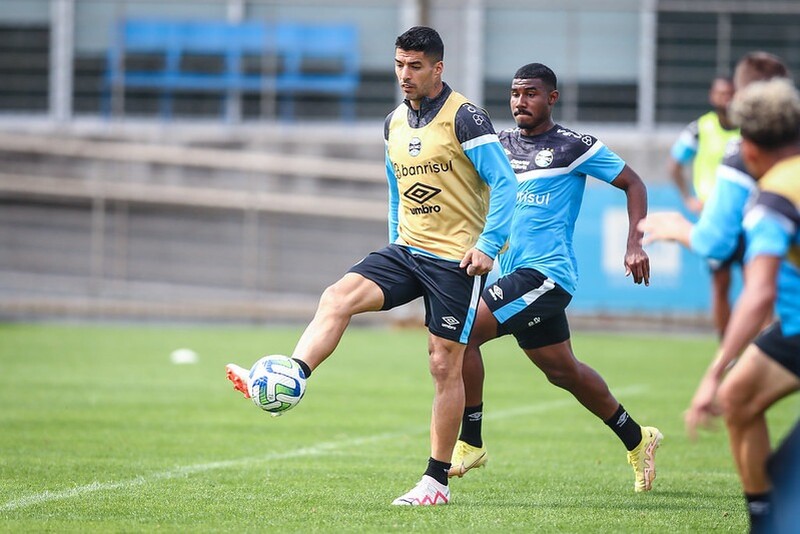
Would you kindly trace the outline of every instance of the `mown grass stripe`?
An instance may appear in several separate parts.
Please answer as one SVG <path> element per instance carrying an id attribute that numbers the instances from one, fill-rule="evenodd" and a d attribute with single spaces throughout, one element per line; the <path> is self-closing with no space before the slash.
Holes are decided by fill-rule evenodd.
<path id="1" fill-rule="evenodd" d="M 18 498 L 7 502 L 0 506 L 0 511 L 13 511 L 53 501 L 76 498 L 101 491 L 111 491 L 130 488 L 161 480 L 167 480 L 187 475 L 221 469 L 239 468 L 245 466 L 251 466 L 255 463 L 308 456 L 320 456 L 338 450 L 425 433 L 429 431 L 428 427 L 400 432 L 387 433 L 366 437 L 327 442 L 294 450 L 254 457 L 184 466 L 169 470 L 141 476 L 122 481 L 96 482 L 60 491 L 46 491 Z M 571 398 L 566 398 L 530 406 L 526 406 L 485 414 L 486 418 L 494 420 L 505 419 L 521 415 L 536 413 L 573 406 L 577 401 Z M 647 391 L 643 385 L 637 385 L 618 389 L 617 393 L 626 397 L 640 395 Z"/>

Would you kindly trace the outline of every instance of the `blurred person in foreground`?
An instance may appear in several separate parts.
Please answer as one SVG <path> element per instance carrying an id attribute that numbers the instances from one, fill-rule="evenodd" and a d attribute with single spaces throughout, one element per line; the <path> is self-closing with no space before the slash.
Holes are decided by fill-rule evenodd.
<path id="1" fill-rule="evenodd" d="M 614 397 L 602 377 L 593 369 L 577 359 L 572 349 L 566 311 L 578 282 L 577 264 L 572 244 L 574 227 L 581 205 L 587 177 L 592 176 L 623 191 L 626 195 L 629 224 L 626 252 L 622 262 L 626 275 L 631 275 L 635 284 L 649 284 L 649 258 L 643 250 L 637 224 L 647 214 L 647 192 L 641 178 L 617 155 L 595 137 L 570 130 L 552 121 L 552 110 L 559 98 L 556 74 L 544 64 L 532 63 L 519 68 L 510 86 L 510 109 L 518 127 L 498 133 L 517 178 L 518 190 L 508 247 L 499 257 L 501 277 L 483 290 L 475 326 L 464 360 L 466 403 L 461 432 L 452 461 L 451 476 L 462 476 L 471 469 L 485 464 L 488 456 L 481 435 L 484 371 L 480 347 L 484 342 L 512 333 L 525 354 L 547 377 L 551 383 L 572 393 L 581 404 L 608 425 L 626 447 L 635 476 L 634 491 L 649 491 L 655 476 L 655 452 L 663 437 L 657 428 L 640 426 Z"/>
<path id="2" fill-rule="evenodd" d="M 734 84 L 730 78 L 718 76 L 712 82 L 708 96 L 712 109 L 686 126 L 672 147 L 670 154 L 669 169 L 670 175 L 679 191 L 685 205 L 691 212 L 699 214 L 712 192 L 717 178 L 717 169 L 722 162 L 727 144 L 739 136 L 738 128 L 731 124 L 727 109 L 734 94 Z M 743 247 L 739 247 L 733 255 L 723 261 L 710 260 L 709 265 L 711 276 L 711 297 L 712 319 L 718 335 L 721 338 L 730 315 L 731 303 L 729 297 L 731 282 L 731 268 L 733 264 L 741 265 Z M 684 170 L 690 163 L 692 167 L 692 188 L 687 183 Z"/>
<path id="3" fill-rule="evenodd" d="M 800 419 L 787 436 L 770 457 L 767 463 L 767 469 L 768 475 L 773 485 L 772 496 L 774 525 L 776 533 L 790 533 L 797 530 L 798 525 L 800 525 L 800 488 Z"/>
<path id="4" fill-rule="evenodd" d="M 744 251 L 742 228 L 743 213 L 748 200 L 756 191 L 755 181 L 746 169 L 740 153 L 740 137 L 728 144 L 722 163 L 716 170 L 717 176 L 711 194 L 696 223 L 692 224 L 679 212 L 652 212 L 639 227 L 646 233 L 645 244 L 662 240 L 676 241 L 707 260 L 712 268 L 741 263 Z M 734 76 L 734 86 L 737 91 L 756 81 L 790 76 L 783 59 L 765 52 L 757 51 L 744 55 L 737 64 Z M 726 329 L 730 314 L 728 292 L 731 271 L 727 269 L 728 280 L 716 279 L 717 274 L 712 274 L 712 305 L 715 325 L 720 340 Z"/>
<path id="5" fill-rule="evenodd" d="M 758 196 L 746 212 L 743 224 L 746 241 L 744 289 L 734 309 L 730 323 L 717 354 L 704 376 L 685 415 L 686 426 L 690 436 L 695 438 L 697 427 L 709 426 L 714 416 L 723 415 L 728 432 L 731 449 L 748 506 L 752 532 L 774 532 L 771 496 L 772 485 L 765 466 L 771 450 L 765 411 L 778 401 L 800 388 L 800 96 L 789 80 L 778 79 L 754 83 L 737 93 L 732 106 L 733 118 L 741 127 L 741 155 L 750 173 L 758 182 Z M 778 320 L 759 334 L 760 327 L 770 315 L 775 305 Z"/>
<path id="6" fill-rule="evenodd" d="M 417 26 L 400 35 L 395 42 L 395 73 L 406 100 L 385 118 L 386 172 L 389 185 L 389 245 L 359 260 L 341 279 L 323 291 L 315 316 L 299 340 L 292 354 L 307 376 L 335 350 L 353 315 L 369 311 L 389 310 L 423 296 L 426 312 L 425 323 L 428 328 L 429 366 L 435 388 L 430 436 L 431 452 L 424 475 L 413 489 L 393 501 L 394 505 L 446 505 L 450 499 L 447 475 L 464 405 L 462 361 L 475 316 L 479 296 L 494 258 L 508 237 L 517 184 L 488 115 L 442 81 L 444 44 L 433 28 Z M 226 371 L 235 388 L 247 396 L 247 370 L 231 363 Z"/>

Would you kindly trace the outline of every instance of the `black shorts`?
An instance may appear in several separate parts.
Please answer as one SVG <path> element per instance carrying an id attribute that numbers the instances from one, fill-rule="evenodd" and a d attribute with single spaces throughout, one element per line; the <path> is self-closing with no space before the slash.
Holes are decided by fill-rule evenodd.
<path id="1" fill-rule="evenodd" d="M 482 298 L 498 321 L 498 336 L 513 334 L 522 349 L 534 349 L 566 341 L 571 337 L 565 311 L 573 296 L 552 280 L 535 269 L 523 268 L 500 278 L 483 291 Z"/>
<path id="2" fill-rule="evenodd" d="M 473 327 L 480 295 L 485 281 L 485 276 L 474 277 L 467 274 L 465 269 L 459 267 L 459 262 L 440 259 L 413 253 L 406 247 L 391 244 L 386 247 L 371 253 L 348 271 L 357 273 L 374 282 L 382 289 L 384 296 L 383 310 L 388 310 L 407 303 L 422 296 L 425 304 L 425 325 L 432 334 L 450 340 L 466 344 Z"/>
<path id="3" fill-rule="evenodd" d="M 759 334 L 754 341 L 754 344 L 769 357 L 800 378 L 800 334 L 791 336 L 784 336 L 782 332 L 780 321 L 776 321 Z"/>
<path id="4" fill-rule="evenodd" d="M 734 265 L 738 265 L 741 267 L 744 263 L 744 258 L 746 247 L 744 234 L 740 234 L 738 239 L 736 248 L 732 254 L 726 259 L 721 261 L 709 258 L 707 261 L 711 273 L 723 270 L 728 269 Z"/>

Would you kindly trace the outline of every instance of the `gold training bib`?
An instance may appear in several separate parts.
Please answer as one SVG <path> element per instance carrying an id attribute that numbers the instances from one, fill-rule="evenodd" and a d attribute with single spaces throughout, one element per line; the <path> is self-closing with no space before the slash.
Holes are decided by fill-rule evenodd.
<path id="1" fill-rule="evenodd" d="M 455 116 L 460 107 L 469 101 L 462 95 L 453 91 L 433 120 L 421 128 L 410 128 L 407 118 L 408 108 L 404 103 L 394 111 L 390 122 L 387 150 L 396 178 L 400 197 L 398 219 L 398 243 L 421 249 L 444 259 L 460 261 L 468 250 L 474 246 L 484 227 L 489 203 L 489 187 L 481 178 L 466 155 L 455 133 Z"/>

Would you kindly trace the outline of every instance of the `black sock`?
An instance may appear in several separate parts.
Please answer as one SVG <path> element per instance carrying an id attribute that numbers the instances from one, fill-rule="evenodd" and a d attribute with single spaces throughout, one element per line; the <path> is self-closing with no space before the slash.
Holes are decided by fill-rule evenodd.
<path id="1" fill-rule="evenodd" d="M 299 359 L 295 358 L 290 358 L 294 361 L 300 366 L 303 371 L 304 374 L 306 379 L 310 377 L 312 371 L 311 370 L 309 366 L 303 361 Z"/>
<path id="2" fill-rule="evenodd" d="M 621 404 L 620 404 L 616 412 L 612 417 L 605 421 L 605 424 L 610 427 L 621 440 L 629 452 L 637 447 L 642 439 L 641 427 L 629 415 Z"/>
<path id="3" fill-rule="evenodd" d="M 474 447 L 480 448 L 482 444 L 481 428 L 482 422 L 482 411 L 483 403 L 472 407 L 465 407 L 464 413 L 462 418 L 461 433 L 458 440 L 463 441 Z"/>
<path id="4" fill-rule="evenodd" d="M 424 474 L 430 476 L 443 485 L 448 486 L 448 476 L 447 474 L 452 464 L 439 461 L 431 457 L 428 461 L 428 465 Z"/>
<path id="5" fill-rule="evenodd" d="M 772 523 L 771 494 L 770 492 L 759 494 L 745 494 L 745 498 L 747 502 L 751 528 L 750 529 L 751 534 L 770 533 L 774 531 Z"/>

